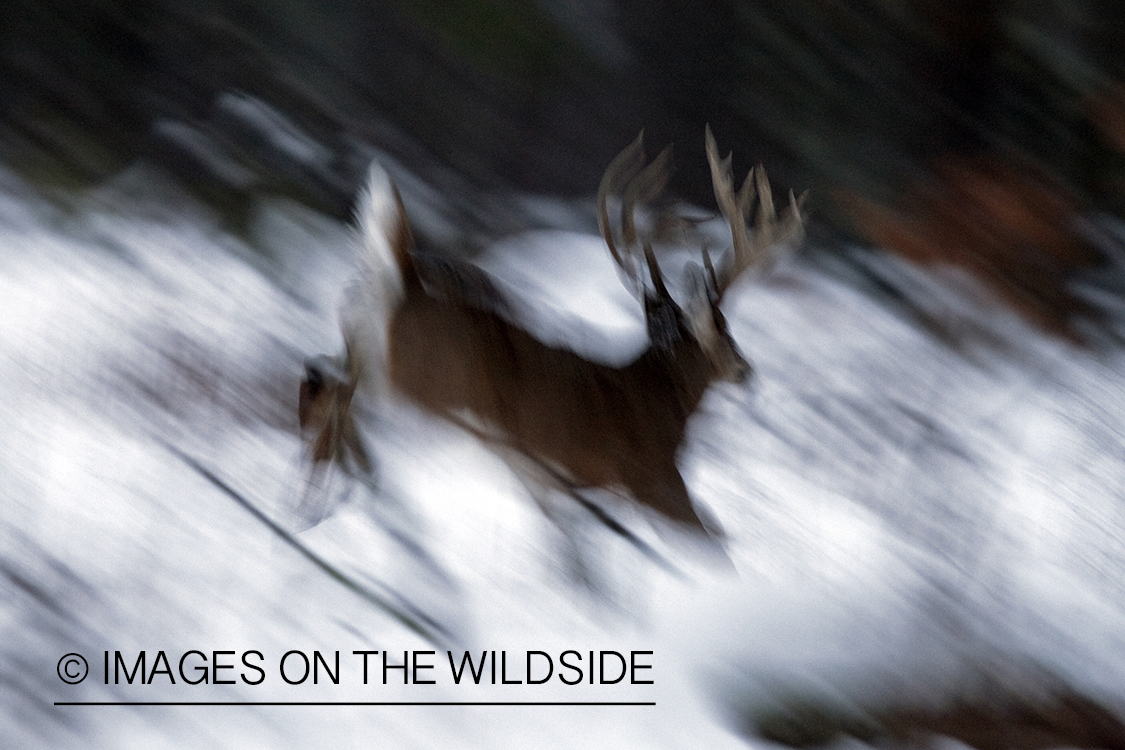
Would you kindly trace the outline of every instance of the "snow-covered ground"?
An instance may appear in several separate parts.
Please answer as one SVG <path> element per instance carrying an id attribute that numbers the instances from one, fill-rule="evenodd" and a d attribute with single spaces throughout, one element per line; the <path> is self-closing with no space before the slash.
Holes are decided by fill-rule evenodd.
<path id="1" fill-rule="evenodd" d="M 1034 700 L 1063 686 L 1125 716 L 1125 359 L 1119 351 L 1093 352 L 1035 332 L 964 279 L 939 281 L 896 260 L 864 255 L 863 264 L 935 314 L 989 334 L 955 349 L 808 254 L 732 291 L 725 306 L 733 333 L 757 371 L 749 387 L 715 386 L 691 424 L 680 464 L 691 492 L 727 529 L 733 572 L 620 501 L 607 506 L 675 566 L 660 568 L 609 530 L 590 522 L 583 535 L 602 582 L 595 592 L 571 582 L 558 554 L 559 539 L 501 463 L 467 436 L 396 403 L 374 418 L 368 438 L 379 464 L 378 492 L 333 474 L 316 491 L 332 515 L 295 536 L 301 551 L 183 459 L 188 456 L 287 530 L 298 526 L 293 510 L 309 488 L 296 432 L 295 401 L 303 357 L 340 348 L 334 312 L 353 273 L 349 229 L 290 203 L 262 201 L 247 232 L 235 234 L 165 179 L 137 167 L 95 191 L 46 197 L 11 173 L 0 171 L 0 504 L 0 747 L 742 747 L 759 742 L 738 727 L 803 700 L 854 713 L 972 698 L 984 683 Z M 504 241 L 483 261 L 538 335 L 612 361 L 643 345 L 641 311 L 619 282 L 597 237 L 554 230 Z M 507 652 L 507 678 L 522 679 L 530 651 L 551 655 L 555 675 L 545 684 L 453 684 L 446 653 Z M 656 705 L 444 705 L 58 706 L 73 702 L 636 702 Z M 291 650 L 341 657 L 339 684 L 283 682 L 277 664 Z M 588 684 L 590 651 L 637 652 L 644 684 Z M 405 651 L 420 651 L 423 684 L 402 685 L 401 669 L 381 680 L 382 651 L 400 665 Z M 115 651 L 132 667 L 143 649 L 152 684 L 113 682 Z M 84 654 L 90 677 L 70 686 L 55 673 L 61 656 Z M 177 667 L 183 654 L 187 678 L 200 663 L 233 664 L 206 684 L 187 685 Z M 377 600 L 427 624 L 429 640 L 386 614 Z M 584 668 L 581 684 L 564 685 L 560 655 Z M 373 652 L 369 685 L 361 683 L 364 650 Z"/>

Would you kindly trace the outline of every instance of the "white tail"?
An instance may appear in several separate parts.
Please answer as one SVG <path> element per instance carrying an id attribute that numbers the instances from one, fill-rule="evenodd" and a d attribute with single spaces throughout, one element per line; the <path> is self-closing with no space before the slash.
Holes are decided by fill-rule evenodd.
<path id="1" fill-rule="evenodd" d="M 374 166 L 361 212 L 366 278 L 342 324 L 348 348 L 341 366 L 324 368 L 325 359 L 309 361 L 298 412 L 312 440 L 314 462 L 351 459 L 358 466 L 367 461 L 348 411 L 356 386 L 389 384 L 394 391 L 432 413 L 462 426 L 495 448 L 528 481 L 559 486 L 574 495 L 582 488 L 597 487 L 619 490 L 671 520 L 704 531 L 675 462 L 687 422 L 710 385 L 717 380 L 743 381 L 752 371 L 730 335 L 719 307 L 724 291 L 745 270 L 768 263 L 771 246 L 797 233 L 802 223 L 796 200 L 779 221 L 764 173 L 759 166 L 737 194 L 732 187 L 729 158 L 720 162 L 709 129 L 705 140 L 718 204 L 731 229 L 733 249 L 716 270 L 705 250 L 692 272 L 693 290 L 685 312 L 668 294 L 650 243 L 639 242 L 633 215 L 636 206 L 655 200 L 667 179 L 667 151 L 646 167 L 640 136 L 609 165 L 598 191 L 598 222 L 609 251 L 643 304 L 651 345 L 624 368 L 591 362 L 572 351 L 544 344 L 497 312 L 499 298 L 485 274 L 471 267 L 416 258 L 402 203 L 383 169 Z M 614 194 L 621 198 L 621 244 L 612 228 L 607 203 Z M 745 223 L 756 208 L 753 229 Z"/>

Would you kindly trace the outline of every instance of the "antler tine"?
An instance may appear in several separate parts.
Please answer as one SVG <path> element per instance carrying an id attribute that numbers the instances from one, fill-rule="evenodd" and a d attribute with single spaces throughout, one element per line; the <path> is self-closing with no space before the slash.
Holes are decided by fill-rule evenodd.
<path id="1" fill-rule="evenodd" d="M 708 125 L 705 131 L 705 147 L 711 171 L 715 197 L 721 212 L 730 227 L 733 249 L 729 259 L 716 275 L 716 292 L 719 299 L 736 278 L 750 267 L 765 268 L 773 259 L 769 249 L 777 242 L 786 239 L 801 227 L 800 203 L 790 191 L 790 204 L 779 221 L 765 169 L 758 165 L 750 171 L 738 192 L 734 192 L 730 154 L 721 160 L 711 131 Z M 753 236 L 745 222 L 757 198 Z"/>
<path id="2" fill-rule="evenodd" d="M 627 253 L 634 253 L 637 240 L 634 215 L 636 203 L 647 204 L 660 195 L 667 183 L 669 175 L 668 163 L 671 159 L 672 147 L 669 145 L 646 167 L 626 187 L 622 200 L 622 233 Z M 646 242 L 643 247 L 644 256 L 656 294 L 662 299 L 670 298 L 660 272 L 650 243 Z"/>
<path id="3" fill-rule="evenodd" d="M 644 166 L 643 129 L 636 139 L 613 159 L 608 166 L 599 185 L 596 206 L 599 229 L 614 261 L 629 277 L 633 282 L 640 285 L 632 269 L 628 267 L 617 249 L 609 219 L 607 204 L 609 195 L 620 192 L 634 179 Z"/>
<path id="4" fill-rule="evenodd" d="M 705 245 L 702 249 L 702 254 L 705 270 L 709 279 L 714 287 L 718 289 L 718 279 L 708 250 Z"/>
<path id="5" fill-rule="evenodd" d="M 671 146 L 667 146 L 661 153 L 632 180 L 625 189 L 622 199 L 622 230 L 627 252 L 636 244 L 636 233 L 634 217 L 636 203 L 646 204 L 650 202 L 660 195 L 667 183 L 669 172 L 667 165 L 671 157 Z"/>
<path id="6" fill-rule="evenodd" d="M 732 157 L 729 153 L 725 159 L 720 159 L 716 142 L 708 124 L 705 129 L 705 147 L 712 177 L 713 189 L 719 209 L 730 227 L 732 235 L 734 258 L 744 257 L 751 246 L 744 220 L 744 208 L 749 208 L 750 196 L 749 190 L 750 186 L 749 175 L 738 195 L 734 193 L 731 165 Z M 733 260 L 730 267 L 737 265 L 737 260 Z M 723 278 L 724 286 L 729 282 Z M 722 286 L 717 291 L 722 292 Z"/>

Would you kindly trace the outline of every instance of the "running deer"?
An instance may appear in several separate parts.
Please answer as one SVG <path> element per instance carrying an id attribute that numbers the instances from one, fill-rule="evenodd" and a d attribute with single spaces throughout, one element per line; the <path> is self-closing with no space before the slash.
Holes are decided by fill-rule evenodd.
<path id="1" fill-rule="evenodd" d="M 639 241 L 634 211 L 658 197 L 668 177 L 668 148 L 646 167 L 641 135 L 609 164 L 597 193 L 597 217 L 603 240 L 631 290 L 642 299 L 650 344 L 646 350 L 627 366 L 615 367 L 591 361 L 570 350 L 542 343 L 506 317 L 498 294 L 482 270 L 416 257 L 404 207 L 386 172 L 375 164 L 359 212 L 364 250 L 364 278 L 341 316 L 347 352 L 336 362 L 322 358 L 308 361 L 299 404 L 300 423 L 311 440 L 313 465 L 335 461 L 367 472 L 371 465 L 351 416 L 352 394 L 390 390 L 477 436 L 508 461 L 550 516 L 542 497 L 547 488 L 562 489 L 621 533 L 631 536 L 577 493 L 583 488 L 603 488 L 625 493 L 640 504 L 690 528 L 722 536 L 716 525 L 707 530 L 695 509 L 675 461 L 687 423 L 710 385 L 717 381 L 743 382 L 752 372 L 730 334 L 719 306 L 731 284 L 748 270 L 768 267 L 774 247 L 791 239 L 802 229 L 799 202 L 790 194 L 790 205 L 778 217 L 764 170 L 756 166 L 736 193 L 729 158 L 721 159 L 709 128 L 705 140 L 716 200 L 731 232 L 733 248 L 715 265 L 705 248 L 701 252 L 702 265 L 689 265 L 690 298 L 682 309 L 668 292 L 649 241 Z M 609 198 L 617 195 L 621 203 L 620 246 L 610 221 Z"/>

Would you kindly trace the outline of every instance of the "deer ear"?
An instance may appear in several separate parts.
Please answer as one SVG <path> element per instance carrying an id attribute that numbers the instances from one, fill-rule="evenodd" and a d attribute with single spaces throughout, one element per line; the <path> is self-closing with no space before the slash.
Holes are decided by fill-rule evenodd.
<path id="1" fill-rule="evenodd" d="M 685 265 L 685 286 L 688 296 L 687 306 L 689 314 L 693 314 L 696 308 L 715 307 L 719 302 L 719 292 L 715 274 L 710 264 L 709 259 L 705 254 L 704 258 L 707 263 L 706 270 L 693 260 Z"/>

